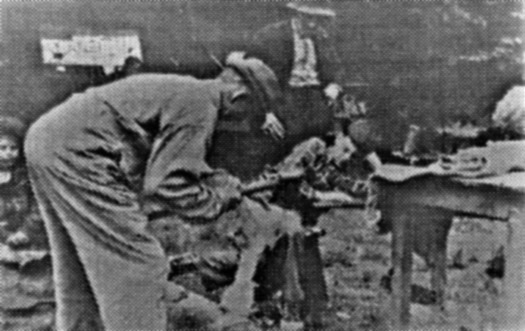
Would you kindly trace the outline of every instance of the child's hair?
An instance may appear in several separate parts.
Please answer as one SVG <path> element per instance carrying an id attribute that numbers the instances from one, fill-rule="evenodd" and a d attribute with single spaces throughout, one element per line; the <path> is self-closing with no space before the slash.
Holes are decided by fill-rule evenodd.
<path id="1" fill-rule="evenodd" d="M 16 135 L 11 132 L 5 131 L 1 131 L 0 129 L 0 139 L 6 138 L 14 142 L 18 145 L 22 144 L 21 143 L 21 137 L 20 137 Z"/>
<path id="2" fill-rule="evenodd" d="M 0 133 L 5 133 L 3 132 L 9 133 L 15 136 L 23 136 L 26 130 L 26 124 L 19 119 L 19 118 L 11 116 L 0 116 Z"/>
<path id="3" fill-rule="evenodd" d="M 19 149 L 19 159 L 21 158 L 23 145 L 23 141 L 26 130 L 26 125 L 22 121 L 15 117 L 4 116 L 0 116 L 0 138 L 6 138 L 6 137 L 16 143 L 16 144 Z"/>

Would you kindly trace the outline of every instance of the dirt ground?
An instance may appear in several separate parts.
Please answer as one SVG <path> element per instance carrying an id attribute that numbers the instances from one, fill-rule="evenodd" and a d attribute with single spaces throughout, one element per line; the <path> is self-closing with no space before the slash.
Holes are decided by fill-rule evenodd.
<path id="1" fill-rule="evenodd" d="M 322 218 L 321 225 L 328 233 L 321 243 L 326 267 L 325 274 L 329 287 L 331 302 L 327 320 L 327 330 L 387 330 L 389 313 L 388 304 L 390 293 L 380 286 L 381 279 L 390 269 L 391 235 L 377 235 L 372 226 L 366 223 L 362 212 L 337 210 Z M 447 251 L 449 266 L 460 248 L 463 252 L 464 269 L 448 268 L 447 273 L 448 280 L 445 298 L 445 310 L 441 311 L 437 306 L 411 303 L 411 327 L 415 330 L 446 330 L 471 331 L 494 330 L 498 308 L 498 301 L 501 297 L 502 279 L 492 279 L 486 275 L 487 262 L 498 248 L 506 242 L 507 228 L 504 223 L 481 220 L 459 218 L 454 220 L 449 239 Z M 412 282 L 430 289 L 430 275 L 426 266 L 422 259 L 416 257 L 414 261 Z"/>
<path id="2" fill-rule="evenodd" d="M 381 279 L 390 267 L 390 235 L 377 235 L 372 225 L 367 223 L 361 210 L 334 210 L 320 218 L 320 224 L 328 233 L 320 240 L 325 266 L 325 277 L 327 281 L 330 300 L 329 308 L 325 316 L 325 331 L 371 330 L 387 330 L 389 292 L 381 286 Z M 483 272 L 494 251 L 506 242 L 507 229 L 505 223 L 468 219 L 455 219 L 449 238 L 448 255 L 451 265 L 452 257 L 462 248 L 465 269 L 447 269 L 448 279 L 445 308 L 442 312 L 434 306 L 415 303 L 411 304 L 411 325 L 414 330 L 441 330 L 474 331 L 493 330 L 497 315 L 498 300 L 501 296 L 501 279 L 492 279 Z M 44 258 L 26 264 L 22 267 L 16 264 L 3 262 L 0 266 L 0 305 L 1 309 L 0 330 L 52 330 L 54 307 L 49 258 Z M 429 273 L 421 259 L 415 258 L 413 283 L 429 288 Z"/>

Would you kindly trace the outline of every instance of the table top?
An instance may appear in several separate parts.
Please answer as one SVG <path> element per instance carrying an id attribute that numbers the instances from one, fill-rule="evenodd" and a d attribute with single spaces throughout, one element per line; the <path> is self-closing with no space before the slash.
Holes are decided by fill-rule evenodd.
<path id="1" fill-rule="evenodd" d="M 456 213 L 492 219 L 507 220 L 514 211 L 525 214 L 525 172 L 506 173 L 501 175 L 474 178 L 470 177 L 463 177 L 456 174 L 448 173 L 434 167 L 419 167 L 396 165 L 384 165 L 373 177 L 374 183 L 379 184 L 378 199 L 379 209 L 386 212 L 391 209 L 405 210 L 408 206 L 414 207 L 418 206 L 426 208 L 437 208 Z"/>
<path id="2" fill-rule="evenodd" d="M 512 172 L 498 175 L 478 177 L 463 176 L 462 174 L 448 172 L 434 165 L 426 167 L 420 167 L 391 164 L 384 164 L 373 176 L 374 179 L 380 179 L 394 183 L 400 183 L 423 177 L 444 177 L 450 180 L 467 186 L 478 187 L 487 187 L 508 189 L 516 192 L 525 193 L 525 172 Z"/>

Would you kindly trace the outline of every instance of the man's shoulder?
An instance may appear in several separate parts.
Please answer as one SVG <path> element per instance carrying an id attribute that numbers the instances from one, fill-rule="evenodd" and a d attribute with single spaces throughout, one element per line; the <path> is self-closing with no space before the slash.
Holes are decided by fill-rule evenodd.
<path id="1" fill-rule="evenodd" d="M 176 74 L 150 73 L 144 73 L 142 74 L 136 74 L 96 88 L 96 91 L 100 94 L 104 94 L 121 91 L 151 91 L 147 93 L 157 91 L 153 94 L 158 94 L 166 90 L 179 90 L 187 88 L 191 89 L 200 87 L 203 83 L 202 81 L 192 76 L 188 76 Z"/>
<path id="2" fill-rule="evenodd" d="M 195 99 L 202 97 L 217 89 L 209 80 L 203 80 L 190 76 L 175 74 L 148 73 L 133 75 L 111 83 L 90 89 L 93 94 L 97 97 L 106 100 L 111 100 L 116 103 L 120 100 L 124 102 L 132 100 L 145 100 L 156 99 L 161 100 L 176 99 L 183 100 L 182 96 Z"/>
<path id="3" fill-rule="evenodd" d="M 133 83 L 151 83 L 155 82 L 162 83 L 170 83 L 193 84 L 199 84 L 200 80 L 192 76 L 186 75 L 182 75 L 170 73 L 171 74 L 157 73 L 146 73 L 142 74 L 136 74 L 125 78 L 119 81 L 119 82 L 128 84 Z"/>

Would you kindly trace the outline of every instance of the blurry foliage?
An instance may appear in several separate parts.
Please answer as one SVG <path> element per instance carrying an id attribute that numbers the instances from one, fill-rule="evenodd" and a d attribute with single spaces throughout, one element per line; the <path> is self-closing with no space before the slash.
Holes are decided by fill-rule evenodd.
<path id="1" fill-rule="evenodd" d="M 434 31 L 444 43 L 444 47 L 436 51 L 445 53 L 451 62 L 458 61 L 486 62 L 492 60 L 500 60 L 508 62 L 508 65 L 523 64 L 522 34 L 525 17 L 521 11 L 519 1 L 500 1 L 496 2 L 488 1 L 482 1 L 478 3 L 471 1 L 445 0 L 442 7 L 435 8 L 434 13 L 429 12 L 425 13 L 432 16 L 426 20 L 429 31 Z M 433 44 L 439 45 L 439 42 Z"/>
<path id="2" fill-rule="evenodd" d="M 346 35 L 348 39 L 361 35 L 365 36 L 366 41 L 355 45 L 360 51 L 346 48 L 344 62 L 356 62 L 346 66 L 349 80 L 354 76 L 364 77 L 372 86 L 368 93 L 374 118 L 383 123 L 385 148 L 400 146 L 405 138 L 408 126 L 413 123 L 425 127 L 437 129 L 457 123 L 467 123 L 476 125 L 489 126 L 491 114 L 496 104 L 513 85 L 522 84 L 524 61 L 523 35 L 525 19 L 521 1 L 504 1 L 444 0 L 440 1 L 402 1 L 398 2 L 364 1 L 338 2 L 352 5 L 348 11 L 354 12 L 351 23 L 340 22 L 340 26 L 353 25 L 354 34 Z M 392 35 L 390 43 L 381 44 L 382 39 L 378 31 L 390 29 Z M 355 60 L 347 59 L 355 56 Z"/>
<path id="3" fill-rule="evenodd" d="M 332 5 L 338 14 L 336 22 L 337 42 L 347 74 L 347 82 L 367 82 L 369 87 L 349 92 L 364 95 L 372 116 L 379 121 L 388 147 L 402 145 L 408 125 L 412 123 L 425 127 L 439 128 L 460 121 L 488 126 L 496 103 L 512 85 L 523 83 L 523 35 L 525 19 L 522 0 L 445 0 L 437 1 L 331 0 Z M 41 65 L 39 34 L 48 27 L 71 32 L 79 27 L 102 29 L 136 29 L 140 33 L 144 48 L 145 71 L 174 72 L 209 77 L 217 73 L 218 68 L 210 58 L 209 53 L 221 58 L 230 51 L 242 49 L 255 31 L 267 24 L 284 19 L 286 14 L 281 1 L 138 1 L 124 3 L 116 0 L 59 2 L 55 1 L 32 2 L 31 1 L 2 2 L 0 53 L 0 106 L 3 113 L 18 114 L 29 122 L 71 94 L 89 87 L 100 78 L 95 69 L 86 67 L 70 68 L 64 73 L 56 72 L 53 67 Z"/>

